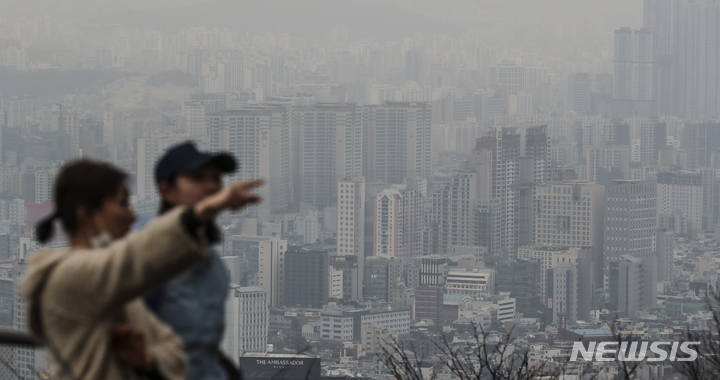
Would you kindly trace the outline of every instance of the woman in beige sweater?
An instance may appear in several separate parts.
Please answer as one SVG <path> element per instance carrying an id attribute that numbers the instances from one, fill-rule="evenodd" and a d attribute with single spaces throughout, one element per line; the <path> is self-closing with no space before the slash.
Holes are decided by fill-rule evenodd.
<path id="1" fill-rule="evenodd" d="M 63 168 L 55 184 L 56 213 L 38 226 L 37 233 L 40 242 L 51 239 L 53 222 L 58 219 L 72 242 L 69 249 L 36 253 L 30 259 L 28 270 L 22 284 L 22 291 L 27 300 L 28 326 L 36 339 L 47 347 L 52 357 L 57 377 L 64 380 L 164 379 L 169 380 L 185 380 L 186 360 L 181 341 L 171 330 L 152 315 L 138 297 L 169 281 L 205 258 L 209 241 L 217 238 L 209 235 L 206 228 L 220 212 L 226 209 L 235 210 L 260 200 L 249 190 L 260 185 L 260 180 L 238 182 L 213 194 L 191 208 L 178 208 L 157 219 L 155 223 L 140 231 L 126 236 L 135 218 L 129 205 L 125 174 L 106 164 L 82 160 L 70 164 Z"/>

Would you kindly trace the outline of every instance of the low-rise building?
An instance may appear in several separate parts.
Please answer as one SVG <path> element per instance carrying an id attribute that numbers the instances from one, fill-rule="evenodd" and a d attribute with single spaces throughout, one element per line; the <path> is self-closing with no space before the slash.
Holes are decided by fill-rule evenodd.
<path id="1" fill-rule="evenodd" d="M 349 340 L 361 339 L 361 326 L 365 324 L 371 324 L 384 329 L 395 336 L 410 332 L 410 324 L 411 312 L 408 308 L 402 310 L 386 310 L 382 311 L 360 310 L 329 310 L 321 314 L 322 321 L 321 336 L 322 339 Z"/>

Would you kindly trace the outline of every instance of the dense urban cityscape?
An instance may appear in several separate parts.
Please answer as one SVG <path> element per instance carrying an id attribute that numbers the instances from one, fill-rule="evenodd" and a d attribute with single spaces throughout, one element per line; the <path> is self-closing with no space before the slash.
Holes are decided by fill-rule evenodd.
<path id="1" fill-rule="evenodd" d="M 504 28 L 512 14 L 462 0 L 449 1 L 446 8 L 420 1 L 315 1 L 302 5 L 272 1 L 254 16 L 252 5 L 187 0 L 175 6 L 160 1 L 157 8 L 107 7 L 120 16 L 104 17 L 100 5 L 89 6 L 98 19 L 73 20 L 73 11 L 33 17 L 41 8 L 0 17 L 0 327 L 25 331 L 27 307 L 18 287 L 32 253 L 47 248 L 35 240 L 37 222 L 53 212 L 53 184 L 62 165 L 79 157 L 109 162 L 128 172 L 132 206 L 141 217 L 156 215 L 160 202 L 154 176 L 155 164 L 168 148 L 189 140 L 212 152 L 229 152 L 240 166 L 226 181 L 263 177 L 268 182 L 258 190 L 264 202 L 243 211 L 221 215 L 222 243 L 217 247 L 230 278 L 222 351 L 242 369 L 247 380 L 270 379 L 280 367 L 287 379 L 349 378 L 380 379 L 414 378 L 388 368 L 393 346 L 418 356 L 418 380 L 462 378 L 448 362 L 443 347 L 464 347 L 481 330 L 484 344 L 523 353 L 529 368 L 545 367 L 535 376 L 508 378 L 557 379 L 693 379 L 672 361 L 644 361 L 629 375 L 618 365 L 589 360 L 568 363 L 573 342 L 604 342 L 620 336 L 651 342 L 681 342 L 691 334 L 717 334 L 717 297 L 709 297 L 720 276 L 720 0 L 644 0 L 638 16 L 616 4 L 607 12 L 569 8 L 543 20 L 533 4 L 519 12 L 523 21 Z M 55 379 L 48 354 L 40 348 L 0 345 L 0 379 Z M 68 237 L 60 234 L 47 245 L 54 249 L 68 246 Z M 309 18 L 305 35 L 292 13 Z M 282 23 L 293 19 L 284 32 L 261 25 Z M 205 7 L 216 15 L 191 21 Z M 358 23 L 369 16 L 377 21 L 366 28 Z M 232 12 L 247 26 L 234 28 Z M 310 3 L 328 13 L 316 17 Z"/>

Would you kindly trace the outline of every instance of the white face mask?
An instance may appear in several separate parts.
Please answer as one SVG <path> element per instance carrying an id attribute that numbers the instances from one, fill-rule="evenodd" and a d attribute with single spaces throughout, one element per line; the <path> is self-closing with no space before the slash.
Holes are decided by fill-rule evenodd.
<path id="1" fill-rule="evenodd" d="M 95 220 L 99 230 L 102 231 L 98 235 L 90 238 L 90 244 L 93 249 L 100 249 L 108 247 L 114 240 L 111 234 L 107 230 L 102 222 L 102 219 L 96 218 Z"/>

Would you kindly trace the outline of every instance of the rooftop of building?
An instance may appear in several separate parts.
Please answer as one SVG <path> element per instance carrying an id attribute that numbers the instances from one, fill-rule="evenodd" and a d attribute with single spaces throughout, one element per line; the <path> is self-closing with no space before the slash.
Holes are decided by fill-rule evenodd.
<path id="1" fill-rule="evenodd" d="M 443 297 L 443 301 L 445 304 L 452 303 L 459 303 L 466 299 L 471 299 L 471 297 L 467 295 L 457 294 L 444 294 Z"/>
<path id="2" fill-rule="evenodd" d="M 570 246 L 548 244 L 550 245 L 523 246 L 519 248 L 522 249 L 530 249 L 540 251 L 565 251 L 571 248 Z"/>
<path id="3" fill-rule="evenodd" d="M 584 337 L 612 337 L 613 335 L 612 330 L 605 328 L 601 328 L 597 329 L 576 329 L 571 331 Z"/>
<path id="4" fill-rule="evenodd" d="M 261 292 L 265 292 L 262 288 L 255 286 L 242 287 L 236 284 L 230 284 L 230 287 L 233 289 L 237 292 L 242 293 Z"/>
<path id="5" fill-rule="evenodd" d="M 410 309 L 386 309 L 382 310 L 378 309 L 366 309 L 349 308 L 345 309 L 332 309 L 324 310 L 320 315 L 333 316 L 351 316 L 360 314 L 361 315 L 380 314 L 402 312 L 410 312 Z"/>
<path id="6" fill-rule="evenodd" d="M 292 359 L 299 358 L 315 358 L 315 356 L 304 353 L 288 354 L 280 353 L 258 352 L 247 352 L 242 355 L 242 357 L 255 357 L 278 358 L 288 358 Z"/>

